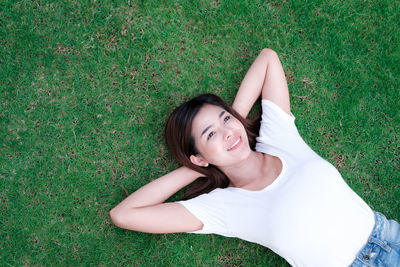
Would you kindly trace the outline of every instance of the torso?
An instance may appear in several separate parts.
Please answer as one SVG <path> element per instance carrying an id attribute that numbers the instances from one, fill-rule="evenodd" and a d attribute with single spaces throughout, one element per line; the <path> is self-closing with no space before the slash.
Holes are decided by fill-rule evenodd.
<path id="1" fill-rule="evenodd" d="M 370 207 L 348 186 L 334 166 L 316 154 L 303 140 L 295 127 L 294 118 L 290 118 L 272 102 L 262 101 L 264 116 L 256 146 L 256 157 L 245 170 L 243 180 L 238 179 L 244 186 L 221 188 L 187 201 L 184 205 L 203 222 L 204 228 L 197 233 L 214 233 L 230 237 L 234 237 L 259 244 L 269 248 L 286 259 L 292 266 L 349 266 L 368 239 L 374 225 L 374 215 Z"/>

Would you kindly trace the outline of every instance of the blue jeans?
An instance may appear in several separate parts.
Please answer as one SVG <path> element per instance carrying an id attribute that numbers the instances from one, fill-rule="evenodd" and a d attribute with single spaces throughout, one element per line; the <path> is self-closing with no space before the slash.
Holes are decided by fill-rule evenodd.
<path id="1" fill-rule="evenodd" d="M 361 251 L 354 262 L 349 267 L 400 267 L 400 224 L 393 220 L 387 220 L 385 216 L 378 212 L 375 212 L 375 225 L 367 243 Z"/>

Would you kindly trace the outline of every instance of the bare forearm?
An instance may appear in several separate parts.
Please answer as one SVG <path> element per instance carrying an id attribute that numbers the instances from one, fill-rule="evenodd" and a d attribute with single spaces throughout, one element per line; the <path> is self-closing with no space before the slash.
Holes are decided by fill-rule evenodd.
<path id="1" fill-rule="evenodd" d="M 134 192 L 113 209 L 136 208 L 150 206 L 162 203 L 178 191 L 191 183 L 201 176 L 201 174 L 190 169 L 186 167 L 181 167 L 153 181 Z"/>
<path id="2" fill-rule="evenodd" d="M 277 57 L 276 53 L 270 49 L 263 49 L 257 57 L 247 72 L 239 88 L 236 96 L 232 106 L 236 111 L 244 117 L 248 117 L 247 116 L 253 106 L 255 102 L 262 93 L 263 87 L 266 77 L 267 69 L 272 57 Z"/>
<path id="3" fill-rule="evenodd" d="M 129 196 L 114 208 L 110 212 L 110 216 L 114 224 L 121 228 L 138 231 L 153 233 L 159 233 L 182 232 L 193 231 L 201 229 L 202 223 L 181 205 L 173 202 L 169 203 L 162 203 L 179 190 L 197 179 L 201 174 L 184 167 L 182 167 L 159 178 L 144 186 Z"/>

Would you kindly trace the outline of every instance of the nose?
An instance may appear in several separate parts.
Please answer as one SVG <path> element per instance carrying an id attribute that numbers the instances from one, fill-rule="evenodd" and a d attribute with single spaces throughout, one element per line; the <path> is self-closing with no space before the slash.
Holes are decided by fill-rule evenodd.
<path id="1" fill-rule="evenodd" d="M 232 138 L 233 134 L 232 130 L 229 128 L 225 128 L 224 136 L 225 138 L 223 139 L 228 140 L 231 138 Z"/>

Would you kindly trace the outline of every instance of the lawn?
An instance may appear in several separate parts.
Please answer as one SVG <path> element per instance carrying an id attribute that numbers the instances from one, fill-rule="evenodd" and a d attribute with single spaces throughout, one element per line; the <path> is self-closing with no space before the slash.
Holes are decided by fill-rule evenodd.
<path id="1" fill-rule="evenodd" d="M 159 1 L 15 1 L 3 0 L 0 6 L 0 266 L 57 265 L 68 266 L 288 266 L 285 261 L 266 248 L 240 240 L 211 235 L 172 234 L 154 235 L 123 230 L 113 226 L 107 213 L 129 193 L 178 166 L 169 155 L 164 143 L 163 129 L 167 115 L 180 103 L 201 93 L 210 92 L 218 94 L 231 103 L 240 83 L 251 63 L 262 48 L 269 47 L 278 52 L 287 75 L 293 112 L 299 132 L 312 148 L 337 167 L 348 184 L 374 209 L 380 211 L 390 218 L 400 220 L 400 17 L 399 1 L 305 1 L 299 0 L 277 1 Z"/>

